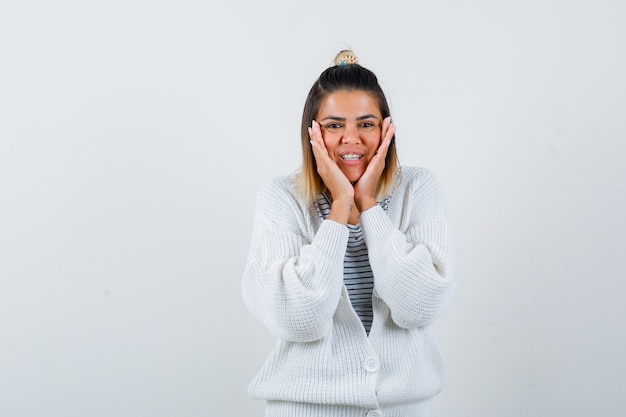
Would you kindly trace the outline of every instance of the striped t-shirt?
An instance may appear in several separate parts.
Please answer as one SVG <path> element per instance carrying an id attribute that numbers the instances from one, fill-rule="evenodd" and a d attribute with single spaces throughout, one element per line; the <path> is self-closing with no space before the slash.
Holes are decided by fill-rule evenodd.
<path id="1" fill-rule="evenodd" d="M 348 224 L 349 234 L 349 238 L 344 259 L 344 282 L 352 305 L 359 318 L 360 318 L 367 333 L 369 333 L 371 326 L 373 317 L 372 304 L 372 296 L 374 284 L 374 279 L 372 270 L 369 261 L 368 252 L 363 235 L 360 224 L 352 225 Z M 329 198 L 323 194 L 316 200 L 316 206 L 322 219 L 326 219 L 330 212 L 331 204 Z M 378 204 L 386 211 L 390 199 L 390 195 Z"/>

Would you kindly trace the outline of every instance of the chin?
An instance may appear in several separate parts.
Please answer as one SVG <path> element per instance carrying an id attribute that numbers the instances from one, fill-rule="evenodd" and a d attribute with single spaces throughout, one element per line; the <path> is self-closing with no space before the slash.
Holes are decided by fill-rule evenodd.
<path id="1" fill-rule="evenodd" d="M 362 174 L 358 175 L 347 175 L 348 180 L 353 184 L 355 184 L 361 178 Z"/>
<path id="2" fill-rule="evenodd" d="M 350 169 L 346 170 L 342 170 L 343 173 L 349 181 L 353 184 L 357 182 L 362 176 L 366 170 Z"/>

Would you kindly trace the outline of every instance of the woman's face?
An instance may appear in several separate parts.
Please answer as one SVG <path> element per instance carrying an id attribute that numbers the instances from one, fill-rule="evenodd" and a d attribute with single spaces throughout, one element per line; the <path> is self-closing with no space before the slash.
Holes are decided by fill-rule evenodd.
<path id="1" fill-rule="evenodd" d="M 380 144 L 382 127 L 382 116 L 376 99 L 366 92 L 357 90 L 350 91 L 340 90 L 329 95 L 322 100 L 316 119 L 320 126 L 324 142 L 329 155 L 333 159 L 350 182 L 355 183 L 362 176 Z"/>

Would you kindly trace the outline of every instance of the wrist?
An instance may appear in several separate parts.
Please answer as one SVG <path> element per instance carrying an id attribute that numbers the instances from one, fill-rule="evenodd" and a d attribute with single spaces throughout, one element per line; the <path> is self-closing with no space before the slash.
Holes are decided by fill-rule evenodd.
<path id="1" fill-rule="evenodd" d="M 376 199 L 372 196 L 370 197 L 366 197 L 360 198 L 356 200 L 355 201 L 357 208 L 360 213 L 376 205 L 377 205 L 377 203 Z"/>
<path id="2" fill-rule="evenodd" d="M 334 221 L 344 225 L 347 225 L 354 203 L 353 199 L 342 198 L 344 199 L 337 199 L 332 201 L 331 208 L 330 212 L 327 218 Z"/>

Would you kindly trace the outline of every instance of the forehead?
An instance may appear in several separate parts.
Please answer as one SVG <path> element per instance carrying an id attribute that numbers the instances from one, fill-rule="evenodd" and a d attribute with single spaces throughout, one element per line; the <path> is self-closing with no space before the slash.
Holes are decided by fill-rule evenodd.
<path id="1" fill-rule="evenodd" d="M 318 113 L 318 119 L 329 116 L 333 116 L 349 118 L 354 118 L 366 115 L 373 115 L 378 118 L 381 118 L 381 113 L 376 98 L 370 94 L 366 92 L 358 90 L 349 91 L 345 90 L 340 90 L 326 96 L 321 102 Z"/>

